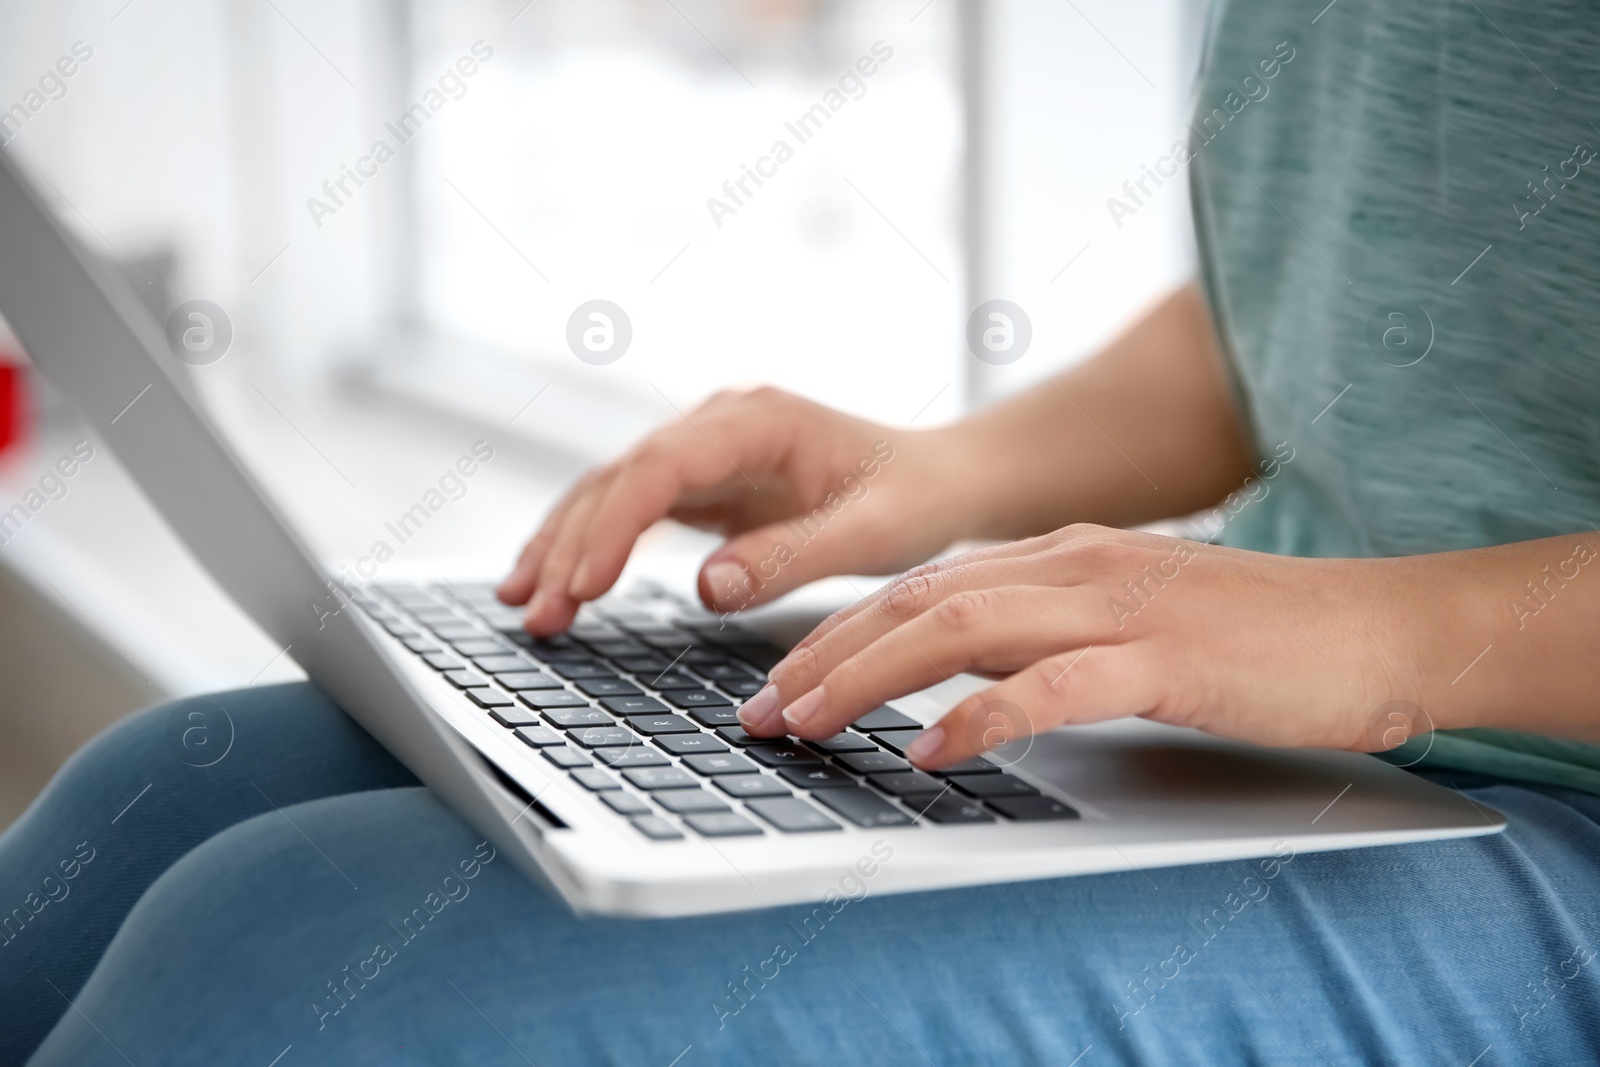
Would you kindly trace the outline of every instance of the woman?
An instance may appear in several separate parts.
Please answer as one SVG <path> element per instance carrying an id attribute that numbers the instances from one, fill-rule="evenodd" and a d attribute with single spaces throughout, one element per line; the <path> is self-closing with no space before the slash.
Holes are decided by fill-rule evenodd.
<path id="1" fill-rule="evenodd" d="M 305 686 L 244 691 L 138 716 L 89 745 L 1 842 L 3 902 L 44 900 L 5 940 L 0 1057 L 33 1063 L 568 1062 L 639 1063 L 1596 1062 L 1600 1015 L 1593 958 L 1600 939 L 1600 757 L 1591 638 L 1600 626 L 1600 453 L 1596 418 L 1600 205 L 1596 19 L 1574 2 L 1524 8 L 1344 0 L 1317 10 L 1260 1 L 1229 4 L 1216 23 L 1195 121 L 1159 168 L 1131 184 L 1137 206 L 1186 167 L 1195 204 L 1203 273 L 1091 362 L 949 429 L 917 433 L 874 426 L 773 391 L 721 396 L 582 481 L 545 521 L 501 589 L 537 633 L 555 632 L 612 584 L 639 533 L 665 515 L 732 533 L 700 575 L 711 606 L 758 604 L 823 574 L 898 571 L 967 536 L 1007 542 L 907 576 L 818 628 L 740 712 L 752 733 L 824 738 L 876 703 L 964 669 L 1005 677 L 924 736 L 915 759 L 930 768 L 966 758 L 986 734 L 966 727 L 982 699 L 1005 698 L 1036 728 L 1136 714 L 1268 744 L 1383 750 L 1409 738 L 1401 757 L 1510 817 L 1504 836 L 859 900 L 772 970 L 773 943 L 790 937 L 786 909 L 673 921 L 578 920 L 516 873 L 349 722 Z M 236 724 L 234 751 L 212 767 L 186 766 L 165 739 L 170 722 L 220 704 Z M 802 547 L 781 521 L 808 512 L 882 440 L 893 450 L 870 489 Z M 1223 526 L 1217 547 L 1113 528 L 1208 509 Z M 428 899 L 440 901 L 424 937 L 390 938 L 391 923 Z M 370 945 L 404 945 L 373 972 Z"/>

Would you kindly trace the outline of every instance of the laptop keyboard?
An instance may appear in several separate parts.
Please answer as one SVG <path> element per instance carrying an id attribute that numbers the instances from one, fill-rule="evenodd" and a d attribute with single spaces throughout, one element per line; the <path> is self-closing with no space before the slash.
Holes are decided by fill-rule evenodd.
<path id="1" fill-rule="evenodd" d="M 759 690 L 784 650 L 649 584 L 583 607 L 569 632 L 539 639 L 523 631 L 520 610 L 500 604 L 488 583 L 378 584 L 353 598 L 360 608 L 459 691 L 469 707 L 506 729 L 652 841 L 843 831 L 845 827 L 880 828 L 1076 819 L 1076 811 L 981 756 L 936 773 L 916 770 L 903 758 L 906 744 L 922 730 L 914 720 L 886 706 L 868 713 L 841 734 L 821 742 L 752 738 L 737 724 L 736 707 Z"/>

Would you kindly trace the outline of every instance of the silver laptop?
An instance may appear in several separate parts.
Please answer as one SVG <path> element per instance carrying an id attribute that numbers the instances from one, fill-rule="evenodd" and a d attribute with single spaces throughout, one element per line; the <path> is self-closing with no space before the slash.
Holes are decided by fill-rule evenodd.
<path id="1" fill-rule="evenodd" d="M 911 770 L 901 756 L 906 740 L 983 682 L 963 677 L 875 711 L 827 743 L 757 743 L 738 728 L 735 712 L 783 650 L 654 586 L 588 605 L 569 634 L 535 641 L 484 584 L 448 580 L 355 587 L 320 567 L 195 400 L 186 366 L 168 353 L 161 327 L 122 280 L 65 230 L 6 152 L 0 152 L 0 308 L 41 370 L 74 404 L 201 563 L 248 614 L 302 666 L 313 682 L 499 848 L 579 911 L 644 916 L 687 915 L 841 897 L 1399 843 L 1498 832 L 1505 820 L 1458 795 L 1366 755 L 1318 750 L 1268 750 L 1138 719 L 1055 730 L 934 776 Z"/>

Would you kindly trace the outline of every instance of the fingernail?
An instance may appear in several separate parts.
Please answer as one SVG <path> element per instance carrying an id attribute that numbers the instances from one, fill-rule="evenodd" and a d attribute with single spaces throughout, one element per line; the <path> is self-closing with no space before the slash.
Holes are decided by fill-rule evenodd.
<path id="1" fill-rule="evenodd" d="M 772 726 L 779 709 L 779 697 L 775 686 L 769 684 L 744 703 L 738 711 L 737 717 L 745 727 L 758 730 Z"/>
<path id="2" fill-rule="evenodd" d="M 706 582 L 713 602 L 720 608 L 737 608 L 749 599 L 749 583 L 746 569 L 740 564 L 729 559 L 708 564 L 705 571 Z"/>
<path id="3" fill-rule="evenodd" d="M 783 717 L 791 728 L 799 728 L 822 708 L 826 698 L 824 687 L 818 686 L 805 694 L 783 711 Z"/>
<path id="4" fill-rule="evenodd" d="M 919 763 L 935 754 L 942 744 L 944 737 L 943 727 L 936 725 L 927 729 L 908 745 L 905 751 L 906 758 L 914 763 Z"/>

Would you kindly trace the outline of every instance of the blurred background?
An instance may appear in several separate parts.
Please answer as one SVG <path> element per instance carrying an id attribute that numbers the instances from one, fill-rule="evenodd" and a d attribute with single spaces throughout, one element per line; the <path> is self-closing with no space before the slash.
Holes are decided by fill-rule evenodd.
<path id="1" fill-rule="evenodd" d="M 84 243 L 119 269 L 159 322 L 189 299 L 217 304 L 234 331 L 225 357 L 187 371 L 220 425 L 330 566 L 353 559 L 477 440 L 492 442 L 497 458 L 403 550 L 394 566 L 495 574 L 571 477 L 719 388 L 769 382 L 876 420 L 921 427 L 947 421 L 1086 357 L 1192 271 L 1187 190 L 1173 181 L 1118 225 L 1105 203 L 1181 137 L 1206 19 L 1205 0 L 438 0 L 17 0 L 0 8 L 0 140 Z M 297 677 L 297 669 L 201 573 L 102 447 L 58 497 L 0 536 L 0 822 L 9 824 L 70 752 L 118 716 L 167 697 Z M 56 459 L 92 437 L 38 375 L 0 321 L 0 512 L 21 501 Z M 974 360 L 962 337 L 969 312 L 990 298 L 1017 303 L 1033 324 L 1029 351 L 1006 367 Z M 575 308 L 600 298 L 623 309 L 633 334 L 623 357 L 602 366 L 576 359 L 566 336 Z M 690 559 L 710 543 L 665 530 L 657 541 Z"/>

